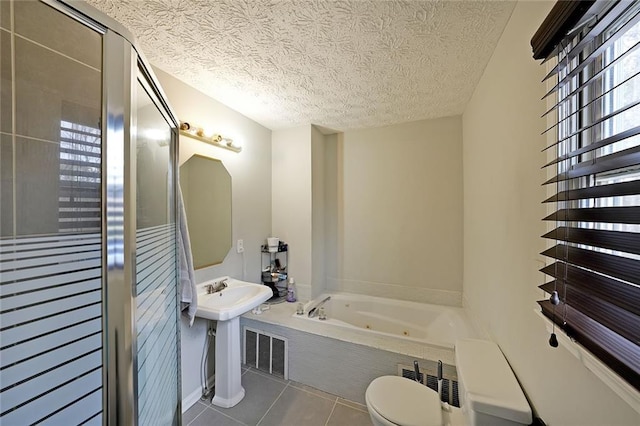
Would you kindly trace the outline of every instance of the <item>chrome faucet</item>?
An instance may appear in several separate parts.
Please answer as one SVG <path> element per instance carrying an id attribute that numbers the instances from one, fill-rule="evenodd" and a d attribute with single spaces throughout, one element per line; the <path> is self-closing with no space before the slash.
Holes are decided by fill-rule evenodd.
<path id="1" fill-rule="evenodd" d="M 206 288 L 207 294 L 212 294 L 220 291 L 228 287 L 227 281 L 226 283 L 227 279 L 224 279 L 218 282 L 215 282 L 212 284 L 207 285 Z"/>
<path id="2" fill-rule="evenodd" d="M 320 302 L 313 308 L 309 310 L 308 315 L 309 318 L 313 318 L 314 317 L 318 314 L 318 309 L 328 301 L 329 301 L 331 297 L 329 296 L 328 296 Z"/>

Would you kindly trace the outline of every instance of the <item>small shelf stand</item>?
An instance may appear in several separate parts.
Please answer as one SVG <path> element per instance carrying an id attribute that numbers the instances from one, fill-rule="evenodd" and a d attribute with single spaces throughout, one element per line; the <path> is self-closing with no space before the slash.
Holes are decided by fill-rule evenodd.
<path id="1" fill-rule="evenodd" d="M 273 297 L 267 301 L 273 304 L 282 302 L 286 300 L 288 271 L 288 244 L 284 242 L 280 241 L 278 246 L 277 251 L 271 252 L 266 244 L 261 246 L 261 279 L 263 284 L 268 286 L 272 289 Z"/>

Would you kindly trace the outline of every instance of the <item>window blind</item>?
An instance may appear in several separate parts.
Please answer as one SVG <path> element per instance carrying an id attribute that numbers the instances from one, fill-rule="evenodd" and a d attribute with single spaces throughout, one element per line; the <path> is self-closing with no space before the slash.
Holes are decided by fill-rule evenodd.
<path id="1" fill-rule="evenodd" d="M 60 232 L 99 232 L 101 228 L 101 134 L 100 129 L 85 125 L 63 120 L 61 122 L 59 153 L 59 206 L 58 211 Z"/>
<path id="2" fill-rule="evenodd" d="M 554 99 L 554 104 L 542 117 L 554 116 L 553 124 L 544 133 L 553 132 L 554 140 L 546 149 L 553 159 L 543 166 L 551 177 L 545 183 L 554 194 L 542 202 L 552 204 L 554 212 L 545 217 L 553 229 L 541 237 L 551 241 L 550 247 L 541 254 L 551 259 L 541 271 L 551 279 L 540 287 L 550 298 L 538 302 L 544 315 L 569 336 L 591 352 L 636 389 L 640 390 L 640 2 L 591 2 L 589 10 L 566 9 L 571 2 L 559 2 L 533 38 L 534 58 L 553 61 L 545 80 L 554 79 L 544 99 Z"/>

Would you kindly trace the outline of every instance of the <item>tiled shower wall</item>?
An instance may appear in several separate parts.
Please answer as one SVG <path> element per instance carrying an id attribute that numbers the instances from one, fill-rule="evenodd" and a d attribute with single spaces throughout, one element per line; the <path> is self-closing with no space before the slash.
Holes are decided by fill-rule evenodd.
<path id="1" fill-rule="evenodd" d="M 63 232 L 66 228 L 60 225 L 61 197 L 94 198 L 100 194 L 99 188 L 93 193 L 82 192 L 80 182 L 75 182 L 75 193 L 59 178 L 60 172 L 77 166 L 78 154 L 99 167 L 100 152 L 89 152 L 88 148 L 71 147 L 66 144 L 63 123 L 68 123 L 83 133 L 95 134 L 101 127 L 102 48 L 100 35 L 40 2 L 1 1 L 0 42 L 2 47 L 1 74 L 0 126 L 2 150 L 1 168 L 2 172 L 2 214 L 0 220 L 1 237 L 54 233 Z"/>

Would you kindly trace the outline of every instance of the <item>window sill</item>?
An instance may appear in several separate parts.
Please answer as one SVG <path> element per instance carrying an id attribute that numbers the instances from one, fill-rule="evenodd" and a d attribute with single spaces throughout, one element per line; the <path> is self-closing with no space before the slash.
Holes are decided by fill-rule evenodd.
<path id="1" fill-rule="evenodd" d="M 556 334 L 559 344 L 566 349 L 572 354 L 588 369 L 593 373 L 606 385 L 633 408 L 636 412 L 640 413 L 640 392 L 630 385 L 586 349 L 579 344 L 568 337 L 563 331 L 556 328 Z M 539 309 L 534 309 L 535 313 L 543 320 L 549 333 L 552 333 L 552 322 L 543 315 Z"/>

